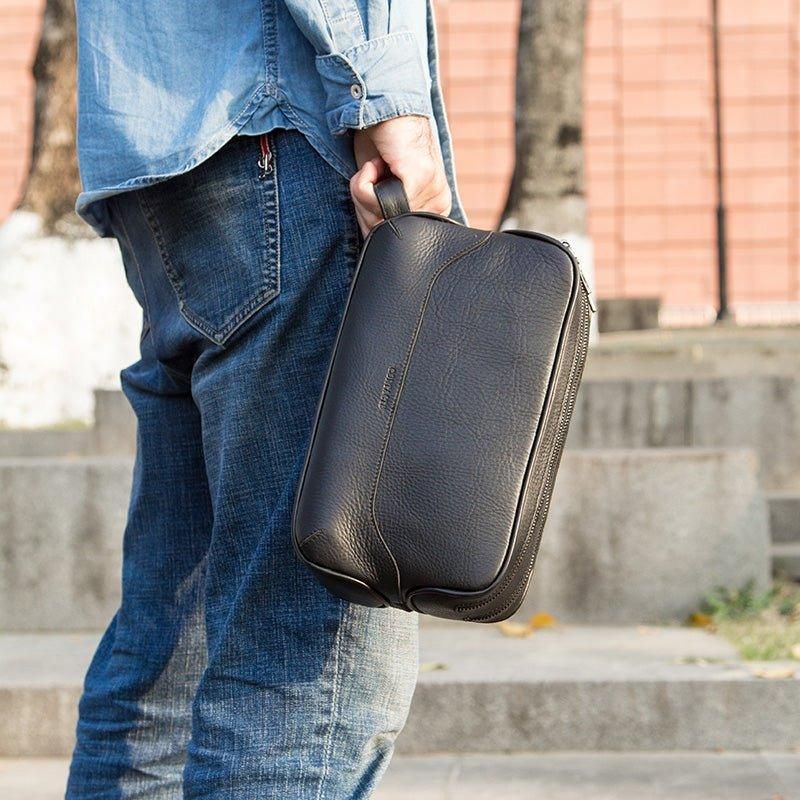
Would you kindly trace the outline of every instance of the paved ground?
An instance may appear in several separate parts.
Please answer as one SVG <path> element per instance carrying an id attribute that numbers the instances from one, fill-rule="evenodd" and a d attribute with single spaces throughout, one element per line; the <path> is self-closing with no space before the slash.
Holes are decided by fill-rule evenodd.
<path id="1" fill-rule="evenodd" d="M 769 753 L 746 754 L 738 753 L 710 754 L 663 753 L 645 754 L 582 754 L 559 753 L 543 755 L 530 754 L 408 757 L 396 757 L 374 800 L 800 800 L 800 755 Z M 31 759 L 27 760 L 0 760 L 0 796 L 4 800 L 61 800 L 67 767 L 66 760 Z"/>
<path id="2" fill-rule="evenodd" d="M 608 753 L 578 754 L 557 754 L 480 755 L 397 758 L 375 800 L 544 800 L 798 800 L 800 796 L 800 755 L 772 754 L 674 754 L 612 754 Z"/>

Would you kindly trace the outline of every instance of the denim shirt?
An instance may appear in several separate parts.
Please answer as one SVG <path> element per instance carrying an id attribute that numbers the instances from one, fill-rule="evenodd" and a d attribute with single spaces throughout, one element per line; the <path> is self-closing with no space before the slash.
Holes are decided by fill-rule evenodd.
<path id="1" fill-rule="evenodd" d="M 433 119 L 453 195 L 452 218 L 465 221 L 455 182 L 451 142 L 440 89 L 432 0 L 197 0 L 193 3 L 147 0 L 129 3 L 118 0 L 77 0 L 78 36 L 78 157 L 83 188 L 75 209 L 102 235 L 109 234 L 104 198 L 162 180 L 189 170 L 210 156 L 236 134 L 259 135 L 281 126 L 300 130 L 327 162 L 348 179 L 356 170 L 351 132 L 399 115 L 420 114 Z"/>

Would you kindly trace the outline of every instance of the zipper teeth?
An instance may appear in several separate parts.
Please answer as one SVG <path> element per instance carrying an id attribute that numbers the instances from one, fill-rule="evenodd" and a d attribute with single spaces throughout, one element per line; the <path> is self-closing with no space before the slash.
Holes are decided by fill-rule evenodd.
<path id="1" fill-rule="evenodd" d="M 568 378 L 566 397 L 559 419 L 553 447 L 546 471 L 543 486 L 544 502 L 534 517 L 529 528 L 525 544 L 516 561 L 514 572 L 520 566 L 533 540 L 534 549 L 523 579 L 518 588 L 504 607 L 483 617 L 468 617 L 468 621 L 478 622 L 493 619 L 512 605 L 520 590 L 524 591 L 535 564 L 535 559 L 541 537 L 532 537 L 540 521 L 546 518 L 550 506 L 552 486 L 555 478 L 555 463 L 560 455 L 568 431 L 568 427 L 575 405 L 579 383 L 577 379 L 578 368 L 585 358 L 588 349 L 589 329 L 590 316 L 586 312 L 587 299 L 583 297 L 581 304 L 580 316 L 581 324 L 578 342 Z M 476 610 L 482 606 L 489 605 L 507 586 L 511 579 L 510 574 L 504 585 L 496 590 L 493 597 L 488 598 L 477 605 L 456 607 L 456 611 Z"/>
<path id="2" fill-rule="evenodd" d="M 260 144 L 261 156 L 257 163 L 259 170 L 259 179 L 265 179 L 273 170 L 273 156 L 269 142 L 268 134 L 262 134 L 260 137 Z"/>
<path id="3" fill-rule="evenodd" d="M 490 596 L 479 602 L 462 606 L 455 609 L 461 611 L 476 610 L 488 606 L 496 599 L 497 595 L 502 593 L 513 579 L 513 575 L 519 567 L 527 551 L 531 533 L 541 515 L 542 508 L 548 508 L 549 498 L 546 493 L 547 486 L 551 479 L 553 456 L 546 467 L 542 488 L 542 505 L 536 512 L 530 526 L 522 549 L 515 560 L 513 567 L 501 583 Z M 580 353 L 580 343 L 581 331 L 570 368 L 565 395 L 565 401 L 563 405 L 553 443 L 557 444 L 565 410 L 570 402 L 571 384 L 574 380 L 574 376 Z M 584 315 L 582 304 L 579 314 Z M 553 448 L 552 456 L 557 452 L 557 448 Z"/>
<path id="4" fill-rule="evenodd" d="M 554 465 L 561 453 L 576 400 L 578 384 L 576 377 L 578 366 L 585 356 L 588 345 L 589 331 L 586 322 L 585 307 L 582 303 L 581 311 L 582 323 L 578 344 L 568 380 L 566 402 L 559 419 L 554 445 L 547 468 L 543 485 L 544 503 L 535 516 L 531 523 L 525 544 L 518 560 L 519 565 L 533 542 L 533 551 L 522 580 L 510 599 L 502 608 L 482 617 L 470 617 L 469 621 L 485 621 L 493 619 L 504 612 L 513 604 L 520 592 L 524 591 L 534 567 L 541 536 L 533 536 L 540 522 L 546 519 L 550 506 L 555 475 Z"/>

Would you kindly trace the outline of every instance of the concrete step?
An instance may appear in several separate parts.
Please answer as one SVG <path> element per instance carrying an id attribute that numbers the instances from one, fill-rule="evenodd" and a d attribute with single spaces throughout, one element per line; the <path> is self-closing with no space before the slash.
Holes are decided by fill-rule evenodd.
<path id="1" fill-rule="evenodd" d="M 525 615 L 544 608 L 564 621 L 612 624 L 682 621 L 716 585 L 740 586 L 752 578 L 762 588 L 768 584 L 770 569 L 766 503 L 757 481 L 757 462 L 748 450 L 652 449 L 571 452 L 563 459 L 532 587 L 521 613 Z M 0 631 L 45 631 L 94 630 L 104 627 L 117 608 L 119 595 L 120 553 L 131 477 L 131 462 L 125 458 L 97 457 L 74 459 L 0 459 L 0 538 L 4 548 L 0 564 Z"/>
<path id="2" fill-rule="evenodd" d="M 592 350 L 571 425 L 568 447 L 576 449 L 651 447 L 745 447 L 754 449 L 760 456 L 762 485 L 771 491 L 800 489 L 800 413 L 800 333 L 791 339 L 792 349 L 778 353 L 790 352 L 794 369 L 776 374 L 753 368 L 742 374 L 721 369 L 677 374 L 660 366 L 664 353 L 673 353 L 671 346 L 638 350 L 602 344 Z M 91 452 L 107 455 L 134 453 L 135 423 L 130 407 L 121 392 L 99 391 L 95 393 L 95 427 L 91 434 Z M 713 338 L 704 344 L 681 342 L 676 351 L 689 365 L 701 353 L 713 352 L 722 364 L 733 357 L 725 339 L 720 343 Z M 596 362 L 613 362 L 622 355 L 632 360 L 630 368 L 615 370 L 609 366 L 592 368 Z M 769 337 L 754 350 L 769 364 Z"/>
<path id="3" fill-rule="evenodd" d="M 106 455 L 131 455 L 135 454 L 136 421 L 133 411 L 127 399 L 121 391 L 107 390 L 94 390 L 94 415 L 93 448 L 96 453 Z"/>
<path id="4" fill-rule="evenodd" d="M 390 766 L 384 781 L 375 796 L 376 800 L 497 800 L 686 800 L 754 800 L 758 798 L 777 800 L 796 800 L 800 795 L 800 755 L 770 752 L 758 753 L 606 753 L 579 753 L 492 755 L 445 755 L 421 757 L 397 757 Z"/>
<path id="5" fill-rule="evenodd" d="M 92 449 L 93 436 L 91 428 L 62 429 L 0 430 L 0 458 L 61 457 L 73 457 L 89 455 Z"/>
<path id="6" fill-rule="evenodd" d="M 449 669 L 424 674 L 415 698 L 415 709 L 399 747 L 403 752 L 510 752 L 524 750 L 638 750 L 791 749 L 800 744 L 800 720 L 792 705 L 800 700 L 800 679 L 769 681 L 755 677 L 753 665 L 740 661 L 728 643 L 703 631 L 680 628 L 572 628 L 541 632 L 528 639 L 508 639 L 495 630 L 450 624 L 438 630 L 423 631 L 423 661 L 447 664 Z"/>
<path id="7" fill-rule="evenodd" d="M 772 327 L 750 328 L 737 326 L 730 328 L 713 328 L 667 329 L 603 334 L 591 350 L 585 373 L 590 378 L 655 378 L 718 377 L 745 375 L 797 375 L 800 371 L 800 327 Z"/>
<path id="8" fill-rule="evenodd" d="M 769 511 L 771 538 L 774 544 L 789 544 L 793 543 L 800 544 L 800 493 L 794 492 L 785 492 L 781 493 L 770 493 L 767 497 Z"/>
<path id="9" fill-rule="evenodd" d="M 97 629 L 105 626 L 118 606 L 122 534 L 126 520 L 131 478 L 131 462 L 127 459 L 95 457 L 71 458 L 43 458 L 0 459 L 0 625 L 0 631 L 43 630 L 59 631 Z"/>
<path id="10" fill-rule="evenodd" d="M 652 350 L 637 351 L 637 368 L 619 375 L 612 369 L 591 369 L 593 362 L 604 360 L 602 344 L 592 351 L 578 399 L 567 445 L 573 449 L 668 447 L 744 447 L 754 449 L 760 456 L 762 485 L 770 491 L 800 491 L 800 449 L 794 445 L 800 438 L 800 359 L 794 371 L 773 374 L 752 370 L 746 374 L 675 374 L 644 366 L 659 363 Z M 135 444 L 135 420 L 126 399 L 120 391 L 100 390 L 95 393 L 95 425 L 91 429 L 75 431 L 0 431 L 0 457 L 86 455 L 90 454 L 132 456 Z M 604 358 L 614 360 L 616 351 L 611 347 Z"/>
<path id="11" fill-rule="evenodd" d="M 759 455 L 761 484 L 768 491 L 792 491 L 800 494 L 800 446 L 800 368 L 792 375 L 764 375 L 676 378 L 586 378 L 581 385 L 567 443 L 569 448 L 580 449 L 672 447 L 740 447 L 753 449 Z"/>
<path id="12" fill-rule="evenodd" d="M 395 756 L 374 796 L 374 800 L 544 800 L 727 800 L 796 800 L 800 795 L 800 755 L 771 752 L 756 753 L 635 753 L 473 754 L 467 755 Z M 68 769 L 67 759 L 0 759 L 0 795 L 5 800 L 62 800 Z"/>
<path id="13" fill-rule="evenodd" d="M 704 631 L 680 628 L 561 628 L 541 631 L 526 639 L 507 638 L 495 627 L 440 622 L 420 628 L 422 672 L 407 726 L 398 741 L 398 752 L 413 755 L 479 752 L 572 751 L 791 750 L 800 746 L 800 679 L 765 680 L 754 675 L 754 666 L 739 660 L 728 643 Z M 95 635 L 7 635 L 0 636 L 0 757 L 55 757 L 68 755 L 72 748 L 76 706 L 83 674 L 97 640 Z"/>
<path id="14" fill-rule="evenodd" d="M 771 549 L 773 572 L 778 577 L 788 578 L 796 580 L 800 580 L 800 543 L 783 543 L 781 544 L 773 544 Z"/>
<path id="15" fill-rule="evenodd" d="M 566 454 L 555 486 L 550 513 L 540 547 L 532 583 L 521 610 L 523 616 L 545 609 L 567 623 L 618 624 L 681 622 L 700 605 L 708 592 L 719 586 L 739 587 L 751 580 L 766 588 L 769 578 L 769 539 L 767 510 L 758 481 L 758 464 L 750 451 L 694 448 L 650 448 L 646 449 L 580 451 Z"/>
<path id="16" fill-rule="evenodd" d="M 130 405 L 120 390 L 97 389 L 94 393 L 94 424 L 86 427 L 77 427 L 73 429 L 47 428 L 24 430 L 0 430 L 0 458 L 49 458 L 107 455 L 112 456 L 132 456 L 135 451 L 136 421 Z"/>
<path id="17" fill-rule="evenodd" d="M 622 344 L 604 339 L 590 354 L 568 441 L 569 448 L 691 447 L 750 447 L 760 454 L 763 486 L 772 491 L 800 489 L 800 428 L 800 329 L 785 341 L 774 334 L 758 334 L 746 373 L 730 371 L 721 367 L 736 360 L 728 338 L 711 335 L 706 339 L 684 341 L 675 333 L 637 334 L 631 343 L 620 333 Z M 135 421 L 127 401 L 119 391 L 96 391 L 95 396 L 95 427 L 91 433 L 90 452 L 107 455 L 134 453 Z M 677 372 L 664 366 L 664 361 L 691 365 L 707 357 L 719 363 L 719 369 Z M 789 352 L 791 370 L 762 372 L 758 365 L 771 363 L 771 353 L 781 364 Z M 612 366 L 621 358 L 629 367 Z M 667 344 L 655 345 L 664 336 Z"/>

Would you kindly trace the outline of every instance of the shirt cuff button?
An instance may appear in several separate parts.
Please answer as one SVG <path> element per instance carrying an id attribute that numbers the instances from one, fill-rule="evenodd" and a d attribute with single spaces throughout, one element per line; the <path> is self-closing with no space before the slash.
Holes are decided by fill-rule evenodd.
<path id="1" fill-rule="evenodd" d="M 361 86 L 357 83 L 353 83 L 350 87 L 350 93 L 354 99 L 361 99 L 363 96 L 363 90 Z"/>

